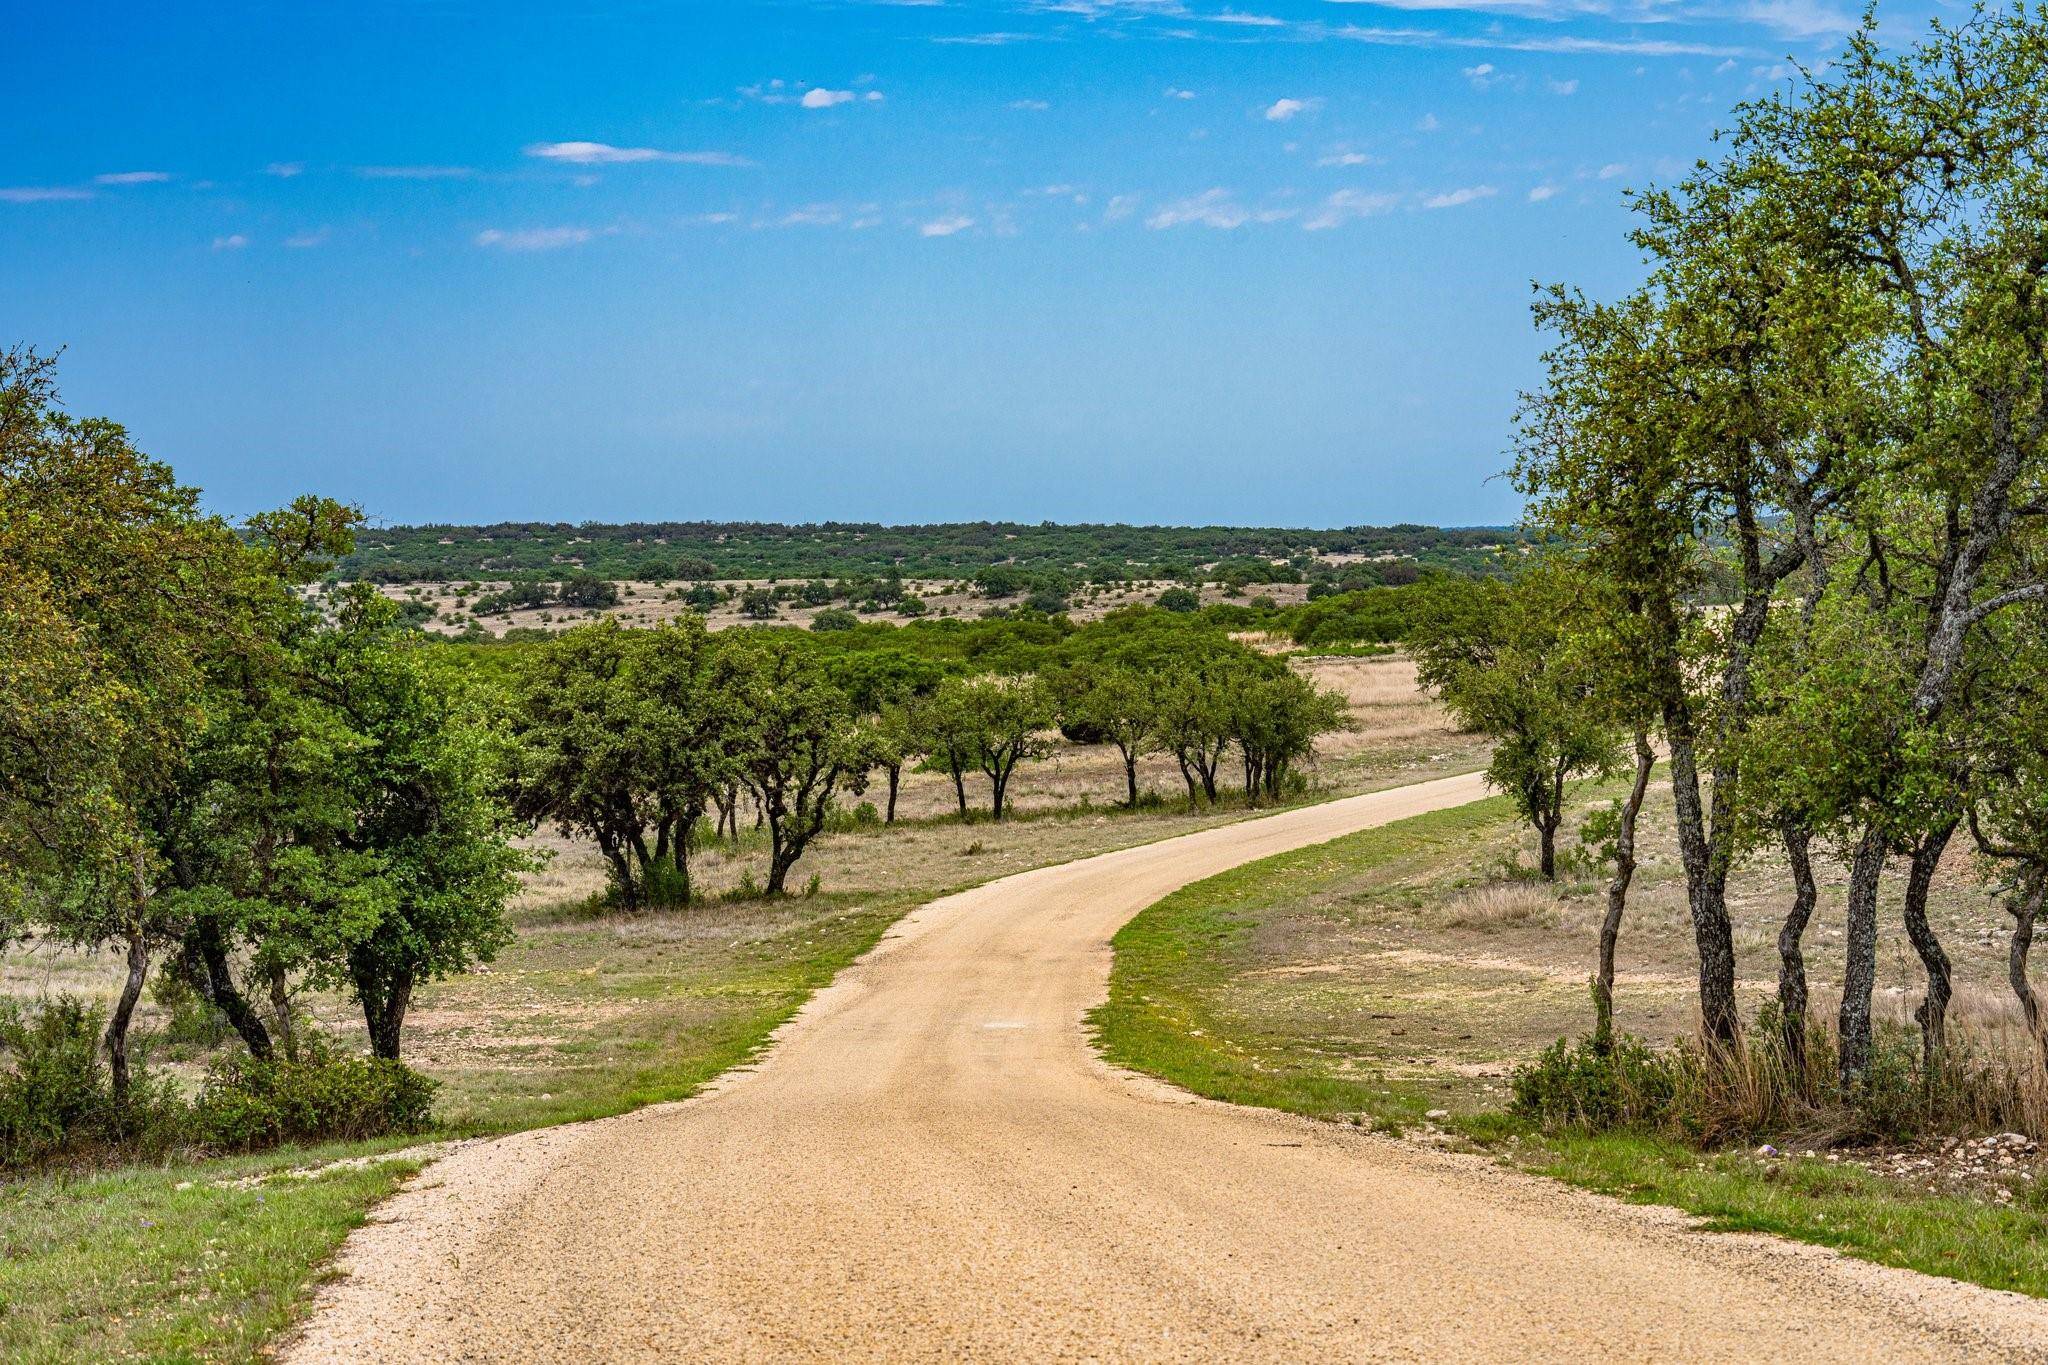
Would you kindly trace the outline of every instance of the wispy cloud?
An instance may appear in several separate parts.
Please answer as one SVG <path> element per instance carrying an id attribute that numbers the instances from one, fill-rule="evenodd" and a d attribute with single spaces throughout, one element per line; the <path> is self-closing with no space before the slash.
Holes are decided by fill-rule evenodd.
<path id="1" fill-rule="evenodd" d="M 292 178 L 303 174 L 306 168 L 305 163 L 293 161 L 291 162 L 271 162 L 264 169 L 264 174 L 277 178 Z"/>
<path id="2" fill-rule="evenodd" d="M 1008 107 L 1014 110 L 1038 112 L 1048 110 L 1051 106 L 1049 102 L 1041 99 L 1017 99 L 1009 102 Z"/>
<path id="3" fill-rule="evenodd" d="M 1399 206 L 1402 197 L 1394 193 L 1375 193 L 1352 190 L 1341 190 L 1330 195 L 1302 223 L 1303 230 L 1318 231 L 1333 229 L 1354 220 L 1387 212 Z"/>
<path id="4" fill-rule="evenodd" d="M 217 236 L 212 239 L 212 249 L 218 251 L 228 251 L 241 250 L 249 244 L 249 240 L 245 235 L 237 233 L 228 235 Z"/>
<path id="5" fill-rule="evenodd" d="M 530 252 L 555 250 L 583 245 L 598 235 L 595 229 L 577 226 L 552 227 L 504 230 L 492 228 L 478 233 L 474 239 L 477 246 L 515 252 Z"/>
<path id="6" fill-rule="evenodd" d="M 325 244 L 331 237 L 331 229 L 324 227 L 295 234 L 284 239 L 283 245 L 288 248 L 301 250 L 316 248 Z"/>
<path id="7" fill-rule="evenodd" d="M 93 192 L 82 188 L 66 186 L 19 186 L 15 187 L 0 187 L 0 202 L 16 204 L 84 200 L 94 198 Z"/>
<path id="8" fill-rule="evenodd" d="M 923 223 L 919 229 L 920 235 L 927 238 L 951 236 L 974 226 L 975 222 L 973 218 L 960 214 L 949 214 Z"/>
<path id="9" fill-rule="evenodd" d="M 1561 192 L 1559 187 L 1549 184 L 1541 184 L 1529 189 L 1526 200 L 1531 203 L 1540 203 L 1552 198 Z"/>
<path id="10" fill-rule="evenodd" d="M 1240 203 L 1231 192 L 1222 188 L 1213 188 L 1200 194 L 1164 206 L 1146 218 L 1146 227 L 1157 230 L 1193 225 L 1223 230 L 1231 230 L 1249 224 L 1282 221 L 1295 215 L 1295 210 L 1288 208 L 1251 208 Z"/>
<path id="11" fill-rule="evenodd" d="M 1546 85 L 1551 93 L 1561 96 L 1570 96 L 1576 93 L 1581 81 L 1575 79 L 1558 80 L 1554 79 L 1546 81 Z"/>
<path id="12" fill-rule="evenodd" d="M 1650 56 L 1755 56 L 1755 50 L 1747 47 L 1651 39 L 1604 39 L 1574 36 L 1517 37 L 1502 33 L 1463 35 L 1429 29 L 1347 25 L 1330 31 L 1337 38 L 1376 45 L 1570 54 Z"/>
<path id="13" fill-rule="evenodd" d="M 125 186 L 168 182 L 172 177 L 169 173 L 161 171 L 139 170 L 101 174 L 94 177 L 94 184 L 105 186 Z"/>
<path id="14" fill-rule="evenodd" d="M 1465 205 L 1495 196 L 1498 190 L 1488 184 L 1459 188 L 1426 197 L 1421 204 L 1426 209 L 1446 209 Z"/>
<path id="15" fill-rule="evenodd" d="M 443 165 L 378 165 L 355 167 L 355 174 L 366 179 L 421 180 L 467 179 L 477 175 L 475 168 L 465 166 Z"/>
<path id="16" fill-rule="evenodd" d="M 1376 158 L 1366 153 L 1349 150 L 1343 150 L 1330 153 L 1319 158 L 1315 164 L 1322 167 L 1355 167 L 1374 163 Z"/>
<path id="17" fill-rule="evenodd" d="M 1033 41 L 1037 35 L 1012 31 L 994 31 L 969 34 L 939 35 L 929 38 L 930 42 L 941 45 L 986 46 L 1004 46 L 1016 43 Z"/>
<path id="18" fill-rule="evenodd" d="M 718 151 L 679 151 L 642 147 L 621 147 L 592 141 L 563 141 L 531 144 L 524 150 L 527 156 L 560 164 L 587 165 L 607 165 L 653 163 L 670 163 L 725 167 L 752 166 L 753 162 L 742 156 Z"/>
<path id="19" fill-rule="evenodd" d="M 1226 10 L 1220 13 L 1199 16 L 1209 22 L 1259 28 L 1280 28 L 1288 26 L 1286 20 L 1272 16 Z"/>

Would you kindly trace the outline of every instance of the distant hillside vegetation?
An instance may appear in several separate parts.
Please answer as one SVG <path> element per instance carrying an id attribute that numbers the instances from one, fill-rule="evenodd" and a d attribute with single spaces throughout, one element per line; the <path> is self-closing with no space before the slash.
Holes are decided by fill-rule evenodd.
<path id="1" fill-rule="evenodd" d="M 757 578 L 874 573 L 961 578 L 995 562 L 1066 572 L 1101 581 L 1198 577 L 1197 570 L 1235 560 L 1286 561 L 1298 575 L 1320 559 L 1403 557 L 1422 567 L 1484 572 L 1494 566 L 1500 547 L 1520 544 L 1519 532 L 1501 527 L 1360 526 L 1332 530 L 1077 524 L 954 523 L 906 526 L 834 522 L 798 525 L 750 522 L 583 524 L 526 522 L 476 526 L 391 527 L 363 532 L 357 551 L 337 567 L 337 578 L 393 582 L 556 577 L 580 571 L 611 579 Z"/>

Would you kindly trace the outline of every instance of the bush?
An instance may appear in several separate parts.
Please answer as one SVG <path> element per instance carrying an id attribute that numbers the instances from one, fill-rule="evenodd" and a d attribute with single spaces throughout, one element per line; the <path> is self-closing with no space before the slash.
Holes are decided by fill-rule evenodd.
<path id="1" fill-rule="evenodd" d="M 813 617 L 810 628 L 815 632 L 847 631 L 856 628 L 859 624 L 858 617 L 852 612 L 844 609 L 828 608 L 817 612 Z"/>
<path id="2" fill-rule="evenodd" d="M 104 1017 L 98 1009 L 68 996 L 28 1009 L 12 1001 L 0 1008 L 0 1043 L 10 1067 L 0 1078 L 0 1166 L 17 1167 L 45 1160 L 75 1140 L 104 1137 L 112 1111 L 109 1084 L 98 1046 Z"/>
<path id="3" fill-rule="evenodd" d="M 1200 602 L 1198 595 L 1192 590 L 1182 587 L 1175 587 L 1163 591 L 1156 600 L 1156 605 L 1166 611 L 1180 613 L 1193 612 L 1199 608 Z"/>
<path id="4" fill-rule="evenodd" d="M 290 1142 L 361 1139 L 423 1131 L 431 1121 L 431 1097 L 438 1084 L 398 1061 L 352 1056 L 336 1057 L 317 1052 L 301 1060 L 260 1061 L 243 1055 L 215 1066 L 191 1115 L 193 1137 L 207 1145 L 225 1150 L 244 1151 Z"/>
<path id="5" fill-rule="evenodd" d="M 131 1085 L 125 1102 L 115 1102 L 100 1046 L 105 1021 L 102 1010 L 65 995 L 38 1005 L 0 1004 L 0 1051 L 8 1065 L 0 1074 L 0 1168 L 13 1169 L 37 1164 L 81 1150 L 120 1144 L 139 1154 L 162 1150 L 180 1137 L 184 1107 L 165 1086 L 145 1075 L 140 1049 L 132 1045 Z"/>

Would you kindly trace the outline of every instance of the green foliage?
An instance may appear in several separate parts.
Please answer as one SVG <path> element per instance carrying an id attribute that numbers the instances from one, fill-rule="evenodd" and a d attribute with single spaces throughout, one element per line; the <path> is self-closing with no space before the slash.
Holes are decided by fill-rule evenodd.
<path id="1" fill-rule="evenodd" d="M 190 1116 L 193 1139 L 216 1151 L 247 1151 L 294 1142 L 361 1139 L 424 1132 L 431 1120 L 431 1102 L 436 1083 L 397 1060 L 331 1055 L 321 1049 L 301 1060 L 261 1061 L 243 1056 L 224 1060 L 212 1070 Z"/>
<path id="2" fill-rule="evenodd" d="M 1200 608 L 1200 599 L 1194 591 L 1184 587 L 1174 587 L 1162 591 L 1156 600 L 1156 604 L 1161 610 L 1177 613 L 1192 613 Z"/>
<path id="3" fill-rule="evenodd" d="M 858 618 L 853 612 L 840 609 L 827 609 L 817 612 L 812 618 L 810 629 L 815 632 L 851 631 L 858 628 L 860 623 Z"/>
<path id="4" fill-rule="evenodd" d="M 1357 527 L 1334 530 L 983 523 L 894 526 L 848 523 L 789 525 L 758 523 L 569 524 L 528 522 L 475 526 L 431 526 L 380 528 L 339 567 L 339 576 L 392 582 L 563 576 L 584 571 L 607 579 L 880 577 L 969 578 L 999 561 L 1005 570 L 1070 577 L 1076 564 L 1086 564 L 1089 581 L 1105 583 L 1190 576 L 1193 564 L 1213 564 L 1246 582 L 1296 581 L 1311 554 L 1364 556 L 1337 571 L 1347 586 L 1372 586 L 1411 563 L 1460 572 L 1485 571 L 1503 547 L 1518 544 L 1518 533 L 1505 528 Z"/>

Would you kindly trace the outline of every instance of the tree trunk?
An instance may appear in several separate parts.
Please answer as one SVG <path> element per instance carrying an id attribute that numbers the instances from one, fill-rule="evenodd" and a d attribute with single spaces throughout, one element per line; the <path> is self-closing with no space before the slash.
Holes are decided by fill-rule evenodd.
<path id="1" fill-rule="evenodd" d="M 1596 1014 L 1594 1047 L 1603 1054 L 1611 1049 L 1616 946 L 1630 886 L 1636 867 L 1635 846 L 1637 821 L 1646 795 L 1655 759 L 1646 732 L 1639 731 L 1635 737 L 1636 759 L 1634 782 L 1621 808 L 1615 847 L 1615 870 L 1608 889 L 1608 905 L 1600 931 L 1598 964 L 1594 987 Z"/>
<path id="2" fill-rule="evenodd" d="M 1839 1023 L 1840 1046 L 1839 1083 L 1845 1095 L 1861 1087 L 1869 1066 L 1872 1047 L 1872 999 L 1876 970 L 1877 928 L 1877 900 L 1886 854 L 1885 840 L 1878 828 L 1868 829 L 1859 842 L 1852 861 L 1847 903 L 1846 960 Z"/>
<path id="3" fill-rule="evenodd" d="M 1185 752 L 1177 750 L 1175 757 L 1188 792 L 1188 799 L 1191 805 L 1196 803 L 1199 795 L 1194 771 L 1186 756 Z"/>
<path id="4" fill-rule="evenodd" d="M 1709 1045 L 1717 1051 L 1732 1052 L 1739 1043 L 1740 1022 L 1735 989 L 1736 975 L 1731 923 L 1725 901 L 1725 874 L 1706 835 L 1695 749 L 1690 734 L 1690 716 L 1666 707 L 1666 731 L 1671 753 L 1672 782 L 1681 854 L 1687 875 L 1689 908 L 1695 932 L 1702 1033 Z"/>
<path id="5" fill-rule="evenodd" d="M 1537 820 L 1536 825 L 1539 836 L 1539 865 L 1541 877 L 1547 881 L 1556 881 L 1556 860 L 1555 837 L 1559 818 L 1554 812 Z"/>
<path id="6" fill-rule="evenodd" d="M 1137 755 L 1134 748 L 1122 747 L 1122 752 L 1126 781 L 1128 807 L 1135 808 L 1138 802 Z"/>
<path id="7" fill-rule="evenodd" d="M 1011 769 L 1000 761 L 988 772 L 992 783 L 992 819 L 997 822 L 1004 819 L 1006 788 Z"/>
<path id="8" fill-rule="evenodd" d="M 299 1051 L 286 974 L 282 967 L 274 965 L 269 970 L 269 995 L 276 1029 L 286 1058 L 291 1061 L 299 1061 Z"/>
<path id="9" fill-rule="evenodd" d="M 261 1018 L 234 982 L 219 922 L 210 916 L 202 916 L 195 922 L 186 939 L 187 974 L 206 999 L 222 1012 L 254 1057 L 267 1061 L 273 1054 L 272 1042 Z"/>
<path id="10" fill-rule="evenodd" d="M 2009 950 L 2008 966 L 2010 983 L 2021 1008 L 2026 1025 L 2044 1066 L 2048 1069 L 2048 1032 L 2043 1031 L 2041 1005 L 2029 979 L 2028 962 L 2035 923 L 2048 891 L 2048 871 L 2038 867 L 2032 871 L 2030 882 L 2008 907 L 2015 919 Z"/>
<path id="11" fill-rule="evenodd" d="M 902 764 L 896 763 L 887 766 L 887 794 L 885 824 L 895 823 Z"/>
<path id="12" fill-rule="evenodd" d="M 402 1028 L 414 983 L 413 974 L 408 968 L 394 973 L 390 981 L 377 983 L 367 990 L 362 989 L 362 980 L 358 982 L 374 1057 L 387 1060 L 399 1060 Z"/>
<path id="13" fill-rule="evenodd" d="M 949 767 L 955 789 L 959 815 L 964 819 L 968 816 L 968 804 L 964 781 L 964 767 L 954 765 Z"/>
<path id="14" fill-rule="evenodd" d="M 130 932 L 126 957 L 127 971 L 123 986 L 109 1020 L 105 1036 L 113 1096 L 117 1102 L 127 1099 L 131 1078 L 128 1045 L 129 1029 L 146 979 L 149 961 L 145 934 L 138 928 Z"/>
<path id="15" fill-rule="evenodd" d="M 1808 990 L 1803 953 L 1803 937 L 1817 903 L 1817 888 L 1810 857 L 1811 831 L 1788 819 L 1781 832 L 1794 884 L 1794 898 L 1777 938 L 1780 961 L 1778 989 L 1781 1037 L 1789 1072 L 1803 1083 L 1807 1073 L 1807 1036 Z"/>
<path id="16" fill-rule="evenodd" d="M 1927 900 L 1943 854 L 1956 826 L 1952 824 L 1930 833 L 1912 853 L 1904 902 L 1904 921 L 1910 939 L 1927 975 L 1926 992 L 1914 1015 L 1922 1030 L 1924 1071 L 1930 1076 L 1945 1056 L 1945 1033 L 1946 1011 L 1952 996 L 1951 962 L 1927 919 Z"/>

